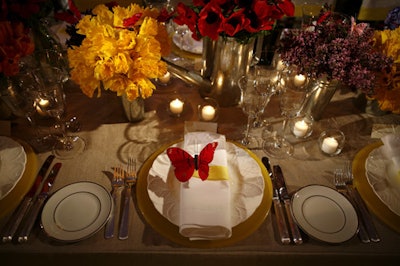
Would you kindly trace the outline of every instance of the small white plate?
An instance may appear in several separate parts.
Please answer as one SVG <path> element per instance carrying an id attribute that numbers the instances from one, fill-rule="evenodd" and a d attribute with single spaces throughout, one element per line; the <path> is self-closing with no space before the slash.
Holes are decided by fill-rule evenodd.
<path id="1" fill-rule="evenodd" d="M 77 182 L 64 187 L 54 193 L 45 204 L 41 217 L 42 226 L 47 235 L 53 238 L 61 241 L 72 242 L 82 240 L 91 236 L 102 228 L 109 218 L 113 207 L 113 202 L 110 193 L 103 187 L 95 183 L 89 182 Z"/>
<path id="2" fill-rule="evenodd" d="M 18 182 L 24 173 L 27 160 L 26 154 L 23 147 L 19 143 L 8 137 L 0 136 L 0 200 L 9 194 Z"/>
<path id="3" fill-rule="evenodd" d="M 355 210 L 351 203 L 341 194 L 335 190 L 326 186 L 316 185 L 311 185 L 302 188 L 293 195 L 292 200 L 292 205 L 293 215 L 297 223 L 307 234 L 316 239 L 330 243 L 341 243 L 348 240 L 354 236 L 358 229 L 358 218 Z"/>

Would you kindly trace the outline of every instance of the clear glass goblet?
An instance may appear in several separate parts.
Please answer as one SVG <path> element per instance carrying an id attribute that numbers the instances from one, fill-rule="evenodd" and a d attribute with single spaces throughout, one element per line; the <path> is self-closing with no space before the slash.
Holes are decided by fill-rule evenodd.
<path id="1" fill-rule="evenodd" d="M 241 143 L 249 148 L 258 148 L 258 140 L 250 135 L 250 132 L 256 118 L 259 114 L 263 112 L 263 110 L 267 96 L 265 95 L 261 95 L 257 92 L 255 88 L 256 84 L 256 81 L 250 77 L 244 76 L 238 80 L 239 86 L 241 90 L 242 97 L 241 102 L 241 107 L 243 111 L 247 116 L 246 128 L 244 133 L 244 137 L 241 141 Z"/>
<path id="2" fill-rule="evenodd" d="M 265 111 L 265 109 L 270 101 L 271 97 L 276 93 L 276 89 L 280 79 L 280 71 L 274 68 L 259 67 L 255 66 L 254 80 L 255 78 L 254 87 L 255 89 L 262 99 L 261 105 L 255 119 L 253 123 L 253 127 L 258 128 L 262 127 L 269 126 L 269 122 L 261 118 Z"/>
<path id="3" fill-rule="evenodd" d="M 274 135 L 264 141 L 263 145 L 263 149 L 265 153 L 272 157 L 279 158 L 284 158 L 293 155 L 294 150 L 293 146 L 285 137 L 285 133 L 289 119 L 293 117 L 298 113 L 302 106 L 306 96 L 308 80 L 307 77 L 301 76 L 296 72 L 295 68 L 288 69 L 282 72 L 282 76 L 284 87 L 279 96 L 280 98 L 280 103 L 281 114 L 284 118 L 282 124 L 281 134 Z"/>
<path id="4" fill-rule="evenodd" d="M 41 68 L 34 71 L 36 76 L 40 78 L 43 84 L 43 88 L 39 92 L 37 100 L 38 102 L 38 106 L 41 110 L 43 112 L 56 119 L 56 124 L 53 126 L 60 130 L 61 134 L 53 149 L 54 155 L 61 159 L 67 159 L 72 158 L 83 151 L 85 147 L 85 141 L 78 136 L 67 135 L 66 126 L 62 118 L 65 113 L 65 95 L 63 91 L 62 84 L 63 73 L 59 68 Z"/>

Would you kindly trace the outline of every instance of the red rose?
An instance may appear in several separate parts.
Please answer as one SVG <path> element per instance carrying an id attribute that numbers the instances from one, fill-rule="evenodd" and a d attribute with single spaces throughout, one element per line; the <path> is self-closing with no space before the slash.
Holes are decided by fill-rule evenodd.
<path id="1" fill-rule="evenodd" d="M 202 36 L 207 36 L 214 40 L 217 40 L 221 29 L 221 25 L 224 19 L 224 17 L 222 13 L 221 7 L 213 2 L 210 2 L 205 6 L 199 14 L 198 27 L 200 32 Z"/>

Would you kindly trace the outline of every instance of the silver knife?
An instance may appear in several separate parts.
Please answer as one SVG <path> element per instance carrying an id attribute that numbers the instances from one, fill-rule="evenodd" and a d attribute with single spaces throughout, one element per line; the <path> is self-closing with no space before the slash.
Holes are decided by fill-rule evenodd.
<path id="1" fill-rule="evenodd" d="M 25 214 L 28 213 L 33 201 L 33 198 L 40 192 L 39 188 L 48 169 L 53 161 L 55 157 L 54 155 L 49 155 L 43 164 L 39 171 L 37 175 L 34 183 L 27 194 L 25 196 L 23 200 L 16 211 L 11 216 L 3 230 L 2 237 L 2 242 L 11 242 Z"/>
<path id="2" fill-rule="evenodd" d="M 49 194 L 49 191 L 53 184 L 61 166 L 61 163 L 56 163 L 53 167 L 43 185 L 43 187 L 40 193 L 37 197 L 33 205 L 26 222 L 20 233 L 18 237 L 18 242 L 23 243 L 28 241 L 28 238 L 32 228 L 42 207 Z"/>
<path id="3" fill-rule="evenodd" d="M 264 165 L 268 171 L 273 187 L 273 197 L 272 197 L 276 219 L 278 229 L 280 236 L 280 237 L 282 244 L 290 244 L 291 241 L 290 238 L 288 229 L 284 214 L 282 203 L 279 198 L 279 193 L 277 187 L 276 181 L 272 172 L 271 166 L 270 165 L 268 157 L 264 157 L 263 156 L 262 161 Z"/>
<path id="4" fill-rule="evenodd" d="M 358 207 L 359 207 L 360 215 L 365 226 L 365 228 L 369 237 L 372 242 L 378 242 L 380 241 L 380 237 L 372 221 L 372 218 L 359 193 L 356 188 L 348 188 L 349 192 L 352 196 Z"/>
<path id="5" fill-rule="evenodd" d="M 276 165 L 273 168 L 274 175 L 276 179 L 278 189 L 281 199 L 284 203 L 285 208 L 287 217 L 289 223 L 290 229 L 292 235 L 293 241 L 296 244 L 302 244 L 303 240 L 299 229 L 297 225 L 294 221 L 292 214 L 290 198 L 289 194 L 288 194 L 283 174 L 281 169 L 280 166 Z"/>

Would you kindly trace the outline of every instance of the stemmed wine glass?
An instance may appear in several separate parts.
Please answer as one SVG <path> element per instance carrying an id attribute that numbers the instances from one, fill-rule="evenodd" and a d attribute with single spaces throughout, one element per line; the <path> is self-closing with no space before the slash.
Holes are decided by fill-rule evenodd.
<path id="1" fill-rule="evenodd" d="M 238 83 L 241 90 L 242 98 L 241 103 L 241 107 L 244 113 L 247 114 L 247 121 L 246 128 L 244 133 L 244 137 L 241 141 L 241 143 L 249 148 L 254 148 L 258 146 L 258 142 L 256 138 L 250 136 L 250 131 L 255 120 L 258 115 L 263 112 L 266 100 L 267 100 L 267 96 L 258 93 L 256 89 L 257 83 L 256 79 L 251 76 L 244 76 L 239 79 Z"/>
<path id="2" fill-rule="evenodd" d="M 257 92 L 262 98 L 262 102 L 252 126 L 258 128 L 266 126 L 270 123 L 262 119 L 262 115 L 265 111 L 265 109 L 270 101 L 271 97 L 276 93 L 276 89 L 280 78 L 280 71 L 274 68 L 263 68 L 255 66 L 255 71 L 254 75 L 255 83 L 254 82 L 255 87 L 254 87 Z"/>
<path id="3" fill-rule="evenodd" d="M 263 145 L 263 149 L 265 153 L 272 157 L 278 158 L 282 158 L 293 155 L 294 150 L 293 146 L 285 137 L 285 133 L 288 121 L 292 118 L 297 115 L 303 104 L 307 93 L 308 79 L 307 77 L 297 73 L 295 67 L 289 66 L 282 72 L 282 76 L 284 87 L 280 93 L 280 105 L 281 113 L 284 118 L 282 125 L 282 130 L 281 135 L 274 135 L 264 141 Z"/>
<path id="4" fill-rule="evenodd" d="M 66 134 L 66 127 L 62 117 L 65 112 L 65 95 L 63 91 L 62 84 L 63 72 L 59 68 L 49 67 L 43 67 L 34 71 L 34 73 L 41 81 L 43 85 L 42 89 L 39 92 L 37 100 L 37 104 L 41 111 L 56 119 L 55 127 L 60 129 L 61 135 L 55 145 L 54 144 L 53 152 L 59 159 L 67 159 L 72 158 L 83 151 L 85 147 L 85 143 L 83 139 L 78 136 L 71 136 Z"/>
<path id="5" fill-rule="evenodd" d="M 39 131 L 36 121 L 35 117 L 36 109 L 36 101 L 39 88 L 40 90 L 41 85 L 29 69 L 25 68 L 21 68 L 19 73 L 12 77 L 8 78 L 8 82 L 6 90 L 2 96 L 2 99 L 7 105 L 15 116 L 25 118 L 33 130 L 33 137 L 31 141 L 32 145 L 48 146 L 48 136 L 42 136 Z"/>

